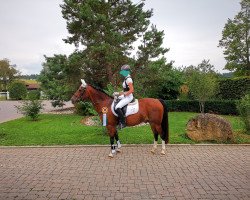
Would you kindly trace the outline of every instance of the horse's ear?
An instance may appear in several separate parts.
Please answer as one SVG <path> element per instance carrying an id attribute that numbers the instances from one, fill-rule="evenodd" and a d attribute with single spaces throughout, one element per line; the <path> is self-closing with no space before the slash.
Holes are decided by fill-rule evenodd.
<path id="1" fill-rule="evenodd" d="M 80 85 L 84 88 L 86 88 L 87 85 L 84 79 L 81 79 L 82 85 Z"/>

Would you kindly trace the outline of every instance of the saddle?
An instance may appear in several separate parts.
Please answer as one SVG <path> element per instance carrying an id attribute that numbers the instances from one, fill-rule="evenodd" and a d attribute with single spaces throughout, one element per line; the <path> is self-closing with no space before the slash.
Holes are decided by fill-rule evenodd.
<path id="1" fill-rule="evenodd" d="M 139 111 L 139 106 L 138 99 L 136 99 L 134 98 L 131 102 L 122 108 L 122 110 L 124 114 L 126 117 L 130 115 L 135 114 Z M 118 116 L 118 115 L 115 111 L 115 107 L 119 102 L 121 100 L 114 100 L 111 106 L 112 113 L 116 116 Z"/>

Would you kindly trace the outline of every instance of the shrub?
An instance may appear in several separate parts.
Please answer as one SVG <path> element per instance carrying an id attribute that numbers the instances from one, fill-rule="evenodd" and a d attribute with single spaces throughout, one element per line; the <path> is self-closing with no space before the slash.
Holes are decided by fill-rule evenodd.
<path id="1" fill-rule="evenodd" d="M 11 99 L 22 100 L 20 99 L 25 99 L 25 98 L 27 95 L 27 89 L 25 84 L 21 82 L 13 82 L 9 87 L 9 94 Z"/>
<path id="2" fill-rule="evenodd" d="M 245 95 L 241 100 L 237 102 L 237 108 L 239 112 L 241 118 L 245 125 L 245 127 L 247 131 L 248 134 L 250 134 L 250 94 Z"/>
<path id="3" fill-rule="evenodd" d="M 30 100 L 39 100 L 40 98 L 40 91 L 38 90 L 32 90 L 28 92 L 28 97 L 26 97 Z"/>
<path id="4" fill-rule="evenodd" d="M 233 100 L 240 99 L 246 95 L 250 90 L 250 78 L 248 77 L 241 77 L 239 78 L 223 79 L 219 81 L 219 88 L 218 97 L 222 98 L 223 99 L 229 99 Z"/>
<path id="5" fill-rule="evenodd" d="M 205 112 L 207 113 L 211 113 L 227 115 L 234 115 L 238 114 L 238 112 L 236 106 L 236 101 L 228 100 L 211 100 L 205 102 Z M 200 112 L 199 107 L 199 101 L 195 100 L 177 100 L 179 101 L 173 100 L 168 100 L 166 101 L 169 111 L 191 112 Z"/>
<path id="6" fill-rule="evenodd" d="M 63 100 L 53 100 L 51 103 L 51 104 L 54 108 L 57 107 L 63 107 L 65 105 Z"/>
<path id="7" fill-rule="evenodd" d="M 81 101 L 75 104 L 76 111 L 76 114 L 78 114 L 82 116 L 90 116 L 97 115 L 97 113 L 94 109 L 92 104 L 89 102 L 85 102 Z"/>
<path id="8" fill-rule="evenodd" d="M 16 106 L 17 110 L 27 117 L 30 117 L 33 121 L 37 119 L 42 108 L 43 108 L 42 103 L 41 101 L 37 100 L 31 100 L 27 101 L 23 101 L 21 106 Z"/>

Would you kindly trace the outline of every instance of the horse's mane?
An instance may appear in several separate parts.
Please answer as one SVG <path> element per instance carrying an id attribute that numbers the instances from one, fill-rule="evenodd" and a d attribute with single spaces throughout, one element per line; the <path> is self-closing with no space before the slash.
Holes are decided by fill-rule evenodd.
<path id="1" fill-rule="evenodd" d="M 90 86 L 94 88 L 94 89 L 103 93 L 107 96 L 113 99 L 113 96 L 110 95 L 105 91 L 101 88 L 97 86 L 95 86 L 91 84 Z"/>

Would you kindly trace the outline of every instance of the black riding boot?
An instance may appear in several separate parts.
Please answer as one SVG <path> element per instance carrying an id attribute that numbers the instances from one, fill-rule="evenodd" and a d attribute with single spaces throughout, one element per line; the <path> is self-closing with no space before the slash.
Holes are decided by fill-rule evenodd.
<path id="1" fill-rule="evenodd" d="M 125 128 L 126 127 L 125 118 L 125 117 L 121 108 L 117 108 L 116 111 L 118 115 L 119 119 L 119 123 L 120 129 Z"/>

